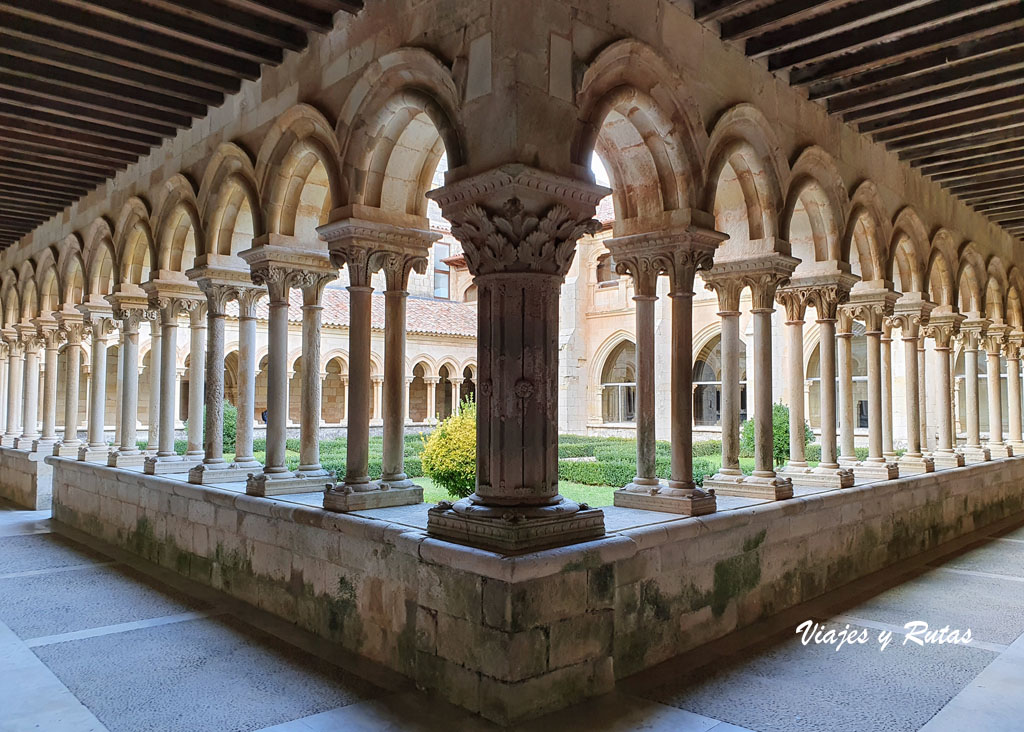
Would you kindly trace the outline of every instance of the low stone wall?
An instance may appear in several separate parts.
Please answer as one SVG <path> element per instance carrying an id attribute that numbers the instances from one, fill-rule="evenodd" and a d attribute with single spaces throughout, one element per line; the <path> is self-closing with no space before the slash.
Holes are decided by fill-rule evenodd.
<path id="1" fill-rule="evenodd" d="M 0 446 L 0 496 L 20 506 L 34 510 L 48 509 L 51 503 L 53 468 L 44 461 L 45 453 L 34 453 Z"/>
<path id="2" fill-rule="evenodd" d="M 613 689 L 614 681 L 900 560 L 1024 510 L 1024 459 L 1016 458 L 623 531 L 586 544 L 511 559 L 435 540 L 410 527 L 67 460 L 54 458 L 54 519 L 276 614 L 404 674 L 441 697 L 502 723 L 537 715 Z"/>

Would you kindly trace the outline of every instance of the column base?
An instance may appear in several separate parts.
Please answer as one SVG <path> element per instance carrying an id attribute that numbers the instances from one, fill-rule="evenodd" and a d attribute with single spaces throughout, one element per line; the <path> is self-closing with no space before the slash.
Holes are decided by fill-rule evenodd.
<path id="1" fill-rule="evenodd" d="M 364 490 L 353 490 L 352 486 L 341 484 L 335 485 L 325 492 L 323 506 L 326 511 L 347 512 L 407 505 L 415 505 L 423 503 L 423 488 L 409 481 L 409 487 L 397 487 L 375 481 L 358 486 Z"/>
<path id="2" fill-rule="evenodd" d="M 905 454 L 897 462 L 899 474 L 903 476 L 933 472 L 935 468 L 935 463 L 931 457 L 922 455 L 912 456 Z"/>
<path id="3" fill-rule="evenodd" d="M 16 449 L 27 451 L 32 451 L 32 445 L 39 439 L 39 435 L 32 436 L 21 436 L 15 439 L 13 447 Z"/>
<path id="4" fill-rule="evenodd" d="M 39 438 L 32 443 L 31 450 L 33 452 L 42 452 L 46 454 L 51 454 L 57 442 L 56 438 Z"/>
<path id="5" fill-rule="evenodd" d="M 857 463 L 853 469 L 854 473 L 855 479 L 859 481 L 863 480 L 872 481 L 897 479 L 899 476 L 899 469 L 898 464 L 887 460 L 883 461 L 875 461 L 866 460 Z"/>
<path id="6" fill-rule="evenodd" d="M 120 450 L 116 450 L 109 453 L 107 464 L 110 467 L 122 468 L 143 466 L 147 456 L 140 451 L 124 452 Z"/>
<path id="7" fill-rule="evenodd" d="M 816 467 L 794 467 L 786 466 L 776 472 L 780 476 L 789 479 L 794 486 L 803 486 L 841 489 L 853 486 L 855 480 L 853 471 L 847 467 L 832 468 Z"/>
<path id="8" fill-rule="evenodd" d="M 936 469 L 946 469 L 950 468 L 963 467 L 965 464 L 964 454 L 955 451 L 945 452 L 935 451 L 930 454 Z"/>
<path id="9" fill-rule="evenodd" d="M 565 500 L 552 506 L 486 506 L 474 495 L 454 503 L 443 501 L 428 510 L 428 534 L 436 538 L 508 555 L 520 554 L 598 539 L 605 535 L 603 511 Z"/>
<path id="10" fill-rule="evenodd" d="M 987 446 L 992 460 L 996 459 L 1013 457 L 1014 453 L 1012 446 L 1006 443 L 994 444 L 990 442 Z"/>
<path id="11" fill-rule="evenodd" d="M 81 445 L 78 450 L 77 457 L 78 461 L 107 463 L 110 450 L 108 445 L 99 446 Z"/>
<path id="12" fill-rule="evenodd" d="M 80 441 L 76 441 L 70 442 L 59 442 L 54 445 L 52 456 L 63 457 L 68 457 L 77 458 L 81 447 Z"/>
<path id="13" fill-rule="evenodd" d="M 194 467 L 199 464 L 198 460 L 176 455 L 172 456 L 147 456 L 144 461 L 144 473 L 150 475 L 163 475 L 170 474 L 187 473 Z"/>
<path id="14" fill-rule="evenodd" d="M 987 448 L 979 446 L 964 446 L 961 450 L 966 465 L 975 464 L 991 460 L 991 454 Z"/>
<path id="15" fill-rule="evenodd" d="M 673 488 L 668 482 L 653 486 L 631 484 L 613 493 L 613 504 L 618 507 L 655 511 L 691 516 L 707 515 L 716 512 L 717 504 L 714 490 L 707 492 L 698 488 Z"/>
<path id="16" fill-rule="evenodd" d="M 703 486 L 705 490 L 714 490 L 716 494 L 770 500 L 781 500 L 793 497 L 793 484 L 788 478 L 777 476 L 771 478 L 742 475 L 737 475 L 730 473 L 719 473 L 709 479 L 705 479 Z"/>
<path id="17" fill-rule="evenodd" d="M 0 440 L 0 447 L 8 447 L 13 448 L 18 438 L 18 435 L 4 435 Z"/>
<path id="18" fill-rule="evenodd" d="M 232 482 L 246 482 L 250 476 L 254 476 L 262 470 L 262 465 L 257 463 L 255 467 L 230 463 L 204 464 L 193 467 L 189 472 L 188 481 L 193 484 L 209 485 Z"/>
<path id="19" fill-rule="evenodd" d="M 333 484 L 334 474 L 330 471 L 324 476 L 319 476 L 304 478 L 290 472 L 269 474 L 263 473 L 253 475 L 246 480 L 246 494 L 260 497 L 265 497 L 281 495 L 324 492 L 325 488 Z"/>
<path id="20" fill-rule="evenodd" d="M 400 490 L 417 487 L 415 483 L 407 477 L 403 472 L 394 476 L 388 477 L 384 476 L 378 481 L 382 489 L 396 490 Z"/>

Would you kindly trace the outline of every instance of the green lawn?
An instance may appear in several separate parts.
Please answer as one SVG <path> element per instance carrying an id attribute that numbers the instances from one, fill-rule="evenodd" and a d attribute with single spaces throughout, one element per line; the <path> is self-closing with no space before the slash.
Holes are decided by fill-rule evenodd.
<path id="1" fill-rule="evenodd" d="M 593 486 L 561 481 L 559 485 L 559 492 L 565 497 L 571 500 L 583 503 L 584 502 L 594 507 L 612 506 L 614 488 L 606 486 Z M 429 503 L 436 503 L 443 500 L 456 500 L 443 489 L 438 486 L 428 477 L 414 478 L 413 481 L 424 488 L 424 502 Z"/>

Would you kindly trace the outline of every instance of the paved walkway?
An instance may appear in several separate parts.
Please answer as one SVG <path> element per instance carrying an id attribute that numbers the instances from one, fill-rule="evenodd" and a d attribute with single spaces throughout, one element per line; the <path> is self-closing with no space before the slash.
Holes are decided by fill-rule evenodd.
<path id="1" fill-rule="evenodd" d="M 143 732 L 387 730 L 490 731 L 494 726 L 410 689 L 404 680 L 330 648 L 288 625 L 164 571 L 142 565 L 123 554 L 109 555 L 52 533 L 47 512 L 22 511 L 0 505 L 0 732 Z M 1024 534 L 1023 525 L 973 543 L 949 556 L 924 558 L 805 606 L 791 614 L 624 681 L 620 692 L 524 725 L 521 730 L 660 730 L 678 732 L 769 730 L 1019 730 L 1024 710 Z M 811 618 L 832 629 L 864 631 L 869 642 L 855 646 L 803 645 L 793 630 L 800 620 Z M 904 624 L 913 620 L 972 632 L 970 645 L 918 645 L 904 641 Z M 879 651 L 878 634 L 893 633 L 887 650 Z"/>

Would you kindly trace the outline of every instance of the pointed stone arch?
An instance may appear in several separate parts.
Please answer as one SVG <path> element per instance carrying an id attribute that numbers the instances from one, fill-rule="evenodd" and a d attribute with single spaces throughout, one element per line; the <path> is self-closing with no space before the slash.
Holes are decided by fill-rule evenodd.
<path id="1" fill-rule="evenodd" d="M 113 239 L 113 231 L 108 221 L 100 216 L 87 229 L 84 247 L 84 260 L 86 267 L 86 299 L 96 299 L 112 293 L 120 273 L 119 258 Z"/>
<path id="2" fill-rule="evenodd" d="M 192 267 L 204 237 L 193 185 L 184 175 L 176 174 L 166 181 L 161 189 L 155 210 L 153 232 L 157 255 L 156 261 L 159 271 L 183 273 Z"/>
<path id="3" fill-rule="evenodd" d="M 984 311 L 985 317 L 995 322 L 1006 323 L 1006 299 L 1009 288 L 1009 281 L 1006 268 L 1002 260 L 994 255 L 988 259 L 986 268 L 987 280 L 985 287 L 985 307 Z"/>
<path id="4" fill-rule="evenodd" d="M 878 189 L 873 181 L 865 180 L 858 185 L 850 199 L 849 211 L 844 232 L 841 259 L 854 266 L 853 252 L 857 253 L 857 268 L 863 281 L 887 279 L 885 275 L 889 242 L 892 238 L 892 228 L 889 216 Z"/>
<path id="5" fill-rule="evenodd" d="M 987 269 L 985 262 L 974 242 L 968 241 L 962 244 L 958 256 L 957 286 L 959 298 L 959 311 L 963 314 L 983 315 L 985 311 L 984 295 L 985 291 L 985 280 Z"/>
<path id="6" fill-rule="evenodd" d="M 57 265 L 62 286 L 61 293 L 61 306 L 66 309 L 81 303 L 85 295 L 86 285 L 86 269 L 83 257 L 83 248 L 80 236 L 75 232 L 65 237 L 60 246 L 60 252 Z"/>
<path id="7" fill-rule="evenodd" d="M 910 291 L 922 293 L 927 292 L 927 284 L 923 278 L 927 264 L 929 241 L 927 229 L 913 207 L 907 206 L 899 211 L 893 223 L 886 261 L 886 280 L 894 282 L 895 273 L 899 270 L 903 292 Z"/>
<path id="8" fill-rule="evenodd" d="M 789 186 L 781 219 L 781 235 L 792 247 L 799 228 L 794 229 L 794 219 L 800 210 L 806 215 L 809 231 L 799 233 L 809 238 L 815 262 L 833 261 L 843 262 L 842 233 L 849 209 L 849 200 L 844 182 L 833 157 L 820 146 L 812 146 L 803 150 L 792 166 Z"/>
<path id="9" fill-rule="evenodd" d="M 149 278 L 157 260 L 157 255 L 149 208 L 145 201 L 134 195 L 126 201 L 120 212 L 115 229 L 116 234 L 115 247 L 120 263 L 118 283 L 140 285 Z"/>
<path id="10" fill-rule="evenodd" d="M 247 207 L 251 221 L 250 239 L 259 237 L 266 233 L 265 218 L 258 189 L 255 168 L 247 152 L 234 143 L 223 143 L 217 148 L 207 166 L 199 188 L 197 204 L 205 236 L 197 240 L 197 254 L 200 258 L 211 254 L 226 256 L 235 253 L 241 248 L 236 239 L 240 216 Z"/>
<path id="11" fill-rule="evenodd" d="M 941 307 L 955 310 L 957 305 L 957 283 L 954 279 L 954 275 L 957 270 L 956 240 L 952 232 L 941 227 L 932 238 L 926 274 L 927 292 L 928 299 Z"/>

